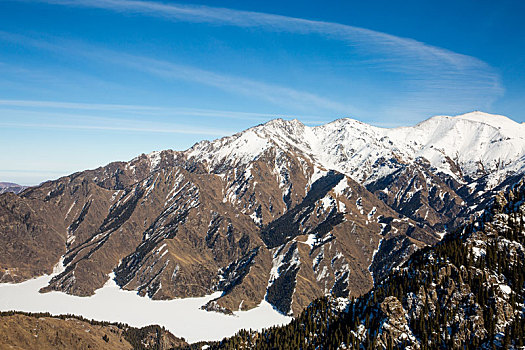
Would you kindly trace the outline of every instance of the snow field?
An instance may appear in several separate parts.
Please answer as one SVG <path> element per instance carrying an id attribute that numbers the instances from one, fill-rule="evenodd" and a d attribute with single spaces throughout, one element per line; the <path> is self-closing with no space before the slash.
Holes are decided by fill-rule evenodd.
<path id="1" fill-rule="evenodd" d="M 269 303 L 263 300 L 259 306 L 251 310 L 234 312 L 233 316 L 220 313 L 201 310 L 200 307 L 209 301 L 220 296 L 220 291 L 204 297 L 178 299 L 166 301 L 160 301 L 138 296 L 135 292 L 121 290 L 116 284 L 111 276 L 110 280 L 92 296 L 88 297 L 71 296 L 61 292 L 39 293 L 39 289 L 47 285 L 50 280 L 61 269 L 55 269 L 54 274 L 50 276 L 46 275 L 17 284 L 0 284 L 0 311 L 14 310 L 29 312 L 49 312 L 54 315 L 65 314 L 73 314 L 101 321 L 122 322 L 137 327 L 155 324 L 163 326 L 178 337 L 184 337 L 189 343 L 208 340 L 220 340 L 225 337 L 233 335 L 240 329 L 250 329 L 258 330 L 275 325 L 285 324 L 291 321 L 291 317 L 285 316 L 276 311 Z"/>

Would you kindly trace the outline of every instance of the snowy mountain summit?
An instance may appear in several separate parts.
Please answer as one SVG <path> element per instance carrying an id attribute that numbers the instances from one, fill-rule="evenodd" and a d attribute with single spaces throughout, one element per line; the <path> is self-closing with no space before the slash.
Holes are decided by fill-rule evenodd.
<path id="1" fill-rule="evenodd" d="M 503 171 L 509 173 L 525 171 L 525 125 L 516 122 L 504 116 L 493 115 L 477 111 L 457 116 L 435 116 L 412 127 L 386 128 L 375 127 L 352 119 L 344 118 L 321 126 L 309 127 L 296 120 L 286 121 L 279 118 L 240 133 L 211 142 L 205 141 L 197 144 L 185 153 L 188 157 L 208 162 L 210 172 L 220 172 L 221 166 L 225 165 L 238 166 L 256 159 L 272 148 L 282 151 L 291 151 L 325 169 L 332 169 L 343 173 L 362 183 L 370 183 L 395 172 L 404 165 L 411 164 L 418 159 L 424 159 L 428 161 L 435 172 L 448 175 L 458 182 L 463 184 L 487 175 Z"/>

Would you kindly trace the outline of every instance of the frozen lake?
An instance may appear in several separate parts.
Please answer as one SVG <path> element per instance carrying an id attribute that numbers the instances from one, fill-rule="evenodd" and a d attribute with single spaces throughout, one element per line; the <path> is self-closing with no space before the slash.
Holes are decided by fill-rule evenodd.
<path id="1" fill-rule="evenodd" d="M 49 312 L 54 315 L 63 314 L 71 314 L 80 315 L 86 318 L 103 321 L 122 322 L 136 327 L 140 327 L 152 324 L 158 324 L 165 327 L 178 337 L 183 337 L 190 343 L 203 340 L 219 340 L 227 336 L 231 336 L 241 329 L 260 329 L 290 322 L 291 318 L 283 315 L 276 311 L 268 302 L 264 301 L 256 308 L 248 311 L 239 311 L 229 315 L 201 310 L 200 307 L 209 301 L 220 296 L 221 291 L 205 297 L 178 299 L 167 301 L 158 301 L 138 296 L 135 291 L 122 291 L 111 278 L 104 287 L 96 291 L 95 295 L 88 297 L 71 296 L 61 292 L 39 293 L 39 289 L 47 285 L 49 281 L 60 270 L 56 269 L 54 274 L 50 276 L 43 276 L 17 284 L 0 284 L 0 311 L 13 310 L 31 312 Z"/>

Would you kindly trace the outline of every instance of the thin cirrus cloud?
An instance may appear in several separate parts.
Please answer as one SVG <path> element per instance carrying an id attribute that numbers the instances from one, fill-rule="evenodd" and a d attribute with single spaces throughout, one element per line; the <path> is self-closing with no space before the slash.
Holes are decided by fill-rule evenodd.
<path id="1" fill-rule="evenodd" d="M 347 43 L 367 54 L 376 54 L 378 59 L 371 61 L 376 69 L 405 74 L 416 90 L 424 87 L 431 93 L 444 89 L 449 89 L 466 94 L 466 99 L 478 98 L 495 100 L 504 93 L 499 74 L 490 66 L 477 58 L 457 53 L 417 41 L 363 28 L 331 22 L 318 21 L 264 13 L 203 6 L 168 4 L 149 1 L 115 0 L 36 0 L 44 3 L 69 6 L 105 9 L 122 13 L 138 14 L 163 18 L 168 20 L 245 27 L 255 27 L 270 31 L 280 31 L 301 34 L 315 34 Z M 337 111 L 340 106 L 335 106 Z"/>
<path id="2" fill-rule="evenodd" d="M 299 116 L 293 115 L 281 115 L 277 114 L 224 110 L 198 108 L 176 107 L 166 107 L 142 105 L 117 104 L 84 103 L 74 102 L 31 100 L 22 100 L 0 99 L 0 112 L 7 113 L 32 113 L 31 109 L 36 109 L 41 113 L 45 114 L 44 110 L 66 110 L 75 112 L 80 111 L 110 112 L 114 115 L 119 113 L 157 117 L 193 117 L 234 119 L 260 121 L 265 121 L 269 118 L 275 118 L 279 117 L 288 118 L 299 118 Z M 322 117 L 313 115 L 301 115 L 305 122 L 311 124 L 323 123 Z M 79 115 L 75 114 L 71 114 L 68 116 L 74 116 L 78 119 Z M 50 116 L 61 115 L 54 112 Z"/>
<path id="3" fill-rule="evenodd" d="M 335 111 L 341 113 L 359 113 L 357 108 L 349 105 L 345 104 L 311 93 L 277 85 L 226 74 L 218 73 L 190 66 L 178 64 L 144 57 L 123 55 L 116 53 L 110 56 L 105 56 L 106 59 L 113 60 L 117 63 L 131 67 L 136 70 L 140 70 L 164 79 L 178 79 L 195 82 L 217 88 L 226 91 L 230 91 L 249 96 L 252 96 L 282 106 L 287 106 L 304 110 L 324 110 Z"/>
<path id="4" fill-rule="evenodd" d="M 106 104 L 90 103 L 79 103 L 71 102 L 49 101 L 27 100 L 12 100 L 0 99 L 0 106 L 27 107 L 46 108 L 69 109 L 91 110 L 110 111 L 138 111 L 147 111 L 149 112 L 159 110 L 160 107 L 133 105 Z"/>
<path id="5" fill-rule="evenodd" d="M 118 126 L 100 125 L 66 124 L 44 123 L 8 123 L 0 122 L 0 126 L 5 127 L 25 128 L 48 129 L 82 130 L 114 131 L 126 132 L 149 133 L 183 134 L 190 135 L 199 135 L 220 136 L 232 133 L 230 131 L 214 129 L 192 128 L 185 126 L 172 126 L 168 127 L 164 126 L 154 127 L 134 126 Z"/>
<path id="6" fill-rule="evenodd" d="M 126 67 L 152 75 L 162 79 L 171 80 L 183 80 L 213 87 L 225 91 L 232 92 L 261 99 L 280 106 L 285 106 L 305 111 L 316 110 L 358 114 L 359 110 L 355 107 L 348 104 L 344 104 L 309 92 L 223 73 L 219 73 L 192 66 L 173 63 L 148 57 L 120 52 L 100 47 L 95 47 L 76 41 L 61 40 L 57 38 L 49 40 L 0 31 L 0 40 L 11 42 L 44 50 L 87 58 L 99 62 L 103 61 L 122 67 Z"/>
<path id="7" fill-rule="evenodd" d="M 292 115 L 281 116 L 272 114 L 193 108 L 156 107 L 140 105 L 104 104 L 50 101 L 28 100 L 10 100 L 0 99 L 0 115 L 4 115 L 4 120 L 0 121 L 0 127 L 7 128 L 104 131 L 127 132 L 149 134 L 177 134 L 207 136 L 220 136 L 234 134 L 234 130 L 216 128 L 208 126 L 201 126 L 197 127 L 182 123 L 172 122 L 172 117 L 184 117 L 183 120 L 189 117 L 201 117 L 207 120 L 212 119 L 229 119 L 250 120 L 262 122 L 279 117 L 288 118 L 298 118 Z M 317 125 L 327 121 L 316 120 L 317 116 L 310 116 L 303 122 L 307 125 Z M 84 114 L 85 111 L 105 114 L 110 111 L 110 117 L 91 114 Z M 138 116 L 138 119 L 129 118 L 130 115 Z"/>
<path id="8" fill-rule="evenodd" d="M 101 111 L 122 112 L 129 114 L 130 110 L 148 111 L 148 106 L 117 105 L 72 103 L 45 101 L 0 100 L 0 114 L 5 117 L 0 122 L 0 127 L 5 128 L 42 129 L 86 130 L 128 132 L 139 133 L 181 134 L 190 135 L 222 136 L 228 134 L 233 134 L 232 130 L 228 130 L 211 127 L 200 127 L 192 126 L 182 123 L 177 123 L 155 119 L 135 119 L 119 117 L 106 117 L 83 114 L 79 111 L 87 110 L 92 111 Z M 162 111 L 162 109 L 151 108 L 152 111 Z M 6 104 L 17 109 L 5 108 Z M 36 108 L 35 110 L 23 109 L 26 107 Z M 41 108 L 51 108 L 46 112 Z M 67 109 L 58 113 L 57 109 Z M 146 111 L 144 115 L 151 115 Z"/>

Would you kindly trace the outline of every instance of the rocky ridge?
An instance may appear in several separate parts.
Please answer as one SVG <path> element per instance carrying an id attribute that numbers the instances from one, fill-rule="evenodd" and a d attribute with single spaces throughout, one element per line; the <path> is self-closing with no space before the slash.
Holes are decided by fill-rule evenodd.
<path id="1" fill-rule="evenodd" d="M 521 179 L 505 190 L 495 195 L 486 210 L 470 223 L 449 234 L 439 243 L 416 252 L 405 264 L 395 270 L 375 286 L 369 293 L 352 300 L 325 297 L 315 301 L 288 326 L 276 327 L 260 332 L 241 331 L 234 337 L 212 344 L 211 348 L 242 348 L 265 349 L 273 348 L 278 344 L 284 344 L 282 348 L 425 349 L 445 348 L 450 349 L 521 349 L 525 344 L 525 315 L 523 307 L 525 299 L 525 179 Z"/>

